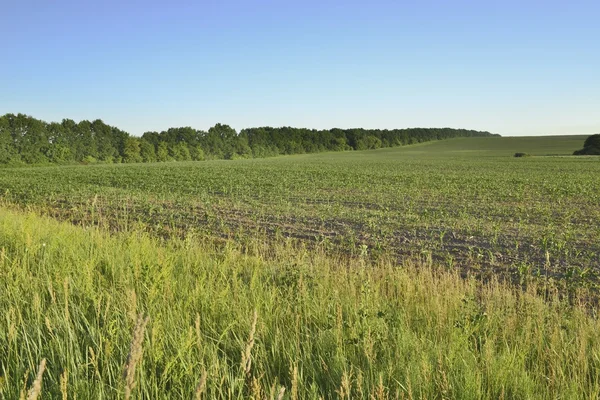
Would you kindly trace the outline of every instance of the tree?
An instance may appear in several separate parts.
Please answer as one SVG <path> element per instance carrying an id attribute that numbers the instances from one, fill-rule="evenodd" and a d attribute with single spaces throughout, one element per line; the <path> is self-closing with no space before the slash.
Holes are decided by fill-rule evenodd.
<path id="1" fill-rule="evenodd" d="M 23 114 L 19 114 L 16 116 L 9 116 L 9 127 L 14 145 L 19 154 L 20 158 L 23 162 L 31 164 L 40 163 L 47 161 L 45 154 L 48 146 L 48 141 L 46 135 L 46 124 L 42 121 L 33 118 Z"/>
<path id="2" fill-rule="evenodd" d="M 82 161 L 88 156 L 90 156 L 97 160 L 98 156 L 97 147 L 94 133 L 92 128 L 92 124 L 86 120 L 82 120 L 76 127 L 76 151 L 75 155 L 77 161 Z"/>
<path id="3" fill-rule="evenodd" d="M 11 133 L 9 121 L 9 115 L 4 116 L 0 117 L 0 163 L 8 163 L 15 160 L 19 158 L 18 152 L 14 145 L 14 142 Z"/>
<path id="4" fill-rule="evenodd" d="M 588 137 L 584 143 L 584 148 L 576 151 L 572 154 L 577 155 L 600 155 L 600 134 L 595 134 Z"/>
<path id="5" fill-rule="evenodd" d="M 160 142 L 157 147 L 156 154 L 157 161 L 164 162 L 168 161 L 169 159 L 169 155 L 168 146 L 166 142 Z"/>
<path id="6" fill-rule="evenodd" d="M 205 159 L 205 155 L 203 149 L 198 145 L 194 147 L 190 147 L 190 153 L 193 161 L 202 161 Z"/>
<path id="7" fill-rule="evenodd" d="M 230 158 L 235 153 L 234 142 L 237 136 L 236 131 L 228 125 L 218 123 L 213 127 L 210 128 L 206 137 L 206 144 L 201 147 L 217 158 Z"/>
<path id="8" fill-rule="evenodd" d="M 96 143 L 97 153 L 97 158 L 102 161 L 110 163 L 115 161 L 120 155 L 118 149 L 120 142 L 115 136 L 116 131 L 99 119 L 91 123 L 92 133 Z"/>
<path id="9" fill-rule="evenodd" d="M 142 138 L 152 144 L 155 148 L 156 149 L 161 141 L 161 138 L 159 133 L 154 131 L 148 131 L 150 132 L 145 132 L 142 136 Z"/>
<path id="10" fill-rule="evenodd" d="M 139 140 L 140 148 L 140 155 L 142 159 L 143 162 L 153 162 L 157 161 L 157 159 L 154 145 L 148 141 L 143 138 Z"/>
<path id="11" fill-rule="evenodd" d="M 593 148 L 600 149 L 600 134 L 596 134 L 588 137 L 584 143 L 584 147 L 591 147 Z"/>
<path id="12" fill-rule="evenodd" d="M 171 158 L 177 161 L 187 161 L 191 159 L 191 156 L 189 148 L 184 142 L 179 142 L 181 143 L 171 144 L 168 148 L 169 154 Z"/>
<path id="13" fill-rule="evenodd" d="M 130 137 L 125 141 L 124 158 L 125 163 L 135 163 L 142 162 L 142 158 L 140 152 L 141 152 L 140 145 L 140 139 L 132 137 Z"/>
<path id="14" fill-rule="evenodd" d="M 46 152 L 46 156 L 50 162 L 57 163 L 66 163 L 74 161 L 72 151 L 69 143 L 69 139 L 66 133 L 65 127 L 62 124 L 54 122 L 46 126 L 48 144 Z"/>
<path id="15" fill-rule="evenodd" d="M 358 141 L 356 149 L 358 150 L 375 149 L 382 147 L 382 141 L 378 138 L 376 136 L 370 135 Z"/>

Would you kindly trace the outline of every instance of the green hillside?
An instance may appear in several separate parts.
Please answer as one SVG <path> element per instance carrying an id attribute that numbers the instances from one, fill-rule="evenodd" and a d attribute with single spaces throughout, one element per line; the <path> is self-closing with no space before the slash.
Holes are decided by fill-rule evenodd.
<path id="1" fill-rule="evenodd" d="M 417 145 L 398 148 L 379 150 L 383 153 L 390 154 L 402 154 L 420 156 L 466 156 L 470 155 L 478 157 L 487 156 L 512 156 L 517 152 L 522 152 L 537 156 L 556 155 L 572 155 L 574 151 L 581 148 L 587 136 L 548 136 L 544 137 L 493 137 L 471 138 L 458 138 L 435 142 L 430 142 Z"/>

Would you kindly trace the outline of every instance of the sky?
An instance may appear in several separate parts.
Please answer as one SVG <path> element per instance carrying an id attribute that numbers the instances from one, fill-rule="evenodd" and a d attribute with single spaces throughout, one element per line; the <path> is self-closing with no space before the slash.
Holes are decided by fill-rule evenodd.
<path id="1" fill-rule="evenodd" d="M 600 2 L 575 0 L 433 1 L 325 1 L 244 1 L 238 0 L 200 1 L 0 0 L 1 19 L 0 28 L 0 113 L 24 113 L 46 121 L 98 119 L 136 135 L 185 125 L 204 130 L 220 122 L 238 129 L 261 126 L 288 126 L 312 128 L 374 128 L 447 127 L 483 130 L 508 136 L 600 133 Z"/>

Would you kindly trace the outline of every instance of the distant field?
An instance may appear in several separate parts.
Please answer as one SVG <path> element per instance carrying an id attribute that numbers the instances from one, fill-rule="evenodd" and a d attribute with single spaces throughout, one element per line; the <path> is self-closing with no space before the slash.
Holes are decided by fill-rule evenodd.
<path id="1" fill-rule="evenodd" d="M 438 157 L 443 156 L 466 156 L 470 155 L 478 157 L 496 156 L 501 157 L 512 156 L 517 152 L 522 152 L 537 156 L 558 155 L 572 155 L 575 150 L 581 149 L 587 136 L 558 136 L 536 137 L 496 137 L 474 138 L 458 138 L 435 142 L 430 142 L 419 145 L 378 150 L 382 153 L 413 155 Z"/>
<path id="2" fill-rule="evenodd" d="M 514 152 L 526 152 L 535 155 L 567 155 L 581 147 L 584 137 L 555 136 L 515 138 L 463 138 L 404 147 L 360 152 L 326 153 L 251 160 L 123 165 L 73 166 L 0 170 L 0 191 L 5 202 L 20 205 L 57 218 L 85 225 L 99 225 L 113 231 L 143 229 L 161 238 L 194 236 L 220 241 L 234 238 L 241 243 L 257 238 L 266 241 L 294 240 L 335 253 L 376 258 L 383 256 L 431 260 L 465 271 L 474 271 L 483 276 L 498 274 L 520 281 L 536 276 L 550 276 L 565 284 L 562 278 L 569 277 L 569 284 L 586 285 L 596 282 L 600 263 L 600 187 L 598 158 L 548 157 L 513 158 Z"/>

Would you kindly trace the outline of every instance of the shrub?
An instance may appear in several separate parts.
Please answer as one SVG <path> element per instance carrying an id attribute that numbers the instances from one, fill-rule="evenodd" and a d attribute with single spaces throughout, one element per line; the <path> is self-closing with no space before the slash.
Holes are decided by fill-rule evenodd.
<path id="1" fill-rule="evenodd" d="M 97 159 L 95 157 L 88 155 L 83 158 L 82 163 L 87 165 L 89 164 L 93 164 L 97 163 Z"/>
<path id="2" fill-rule="evenodd" d="M 589 136 L 584 143 L 584 147 L 591 147 L 600 148 L 600 134 L 595 134 L 590 136 Z"/>
<path id="3" fill-rule="evenodd" d="M 600 155 L 600 134 L 595 134 L 588 137 L 584 143 L 584 148 L 574 152 L 573 155 Z"/>
<path id="4" fill-rule="evenodd" d="M 531 155 L 527 153 L 519 152 L 518 152 L 514 154 L 514 157 L 530 157 Z"/>

